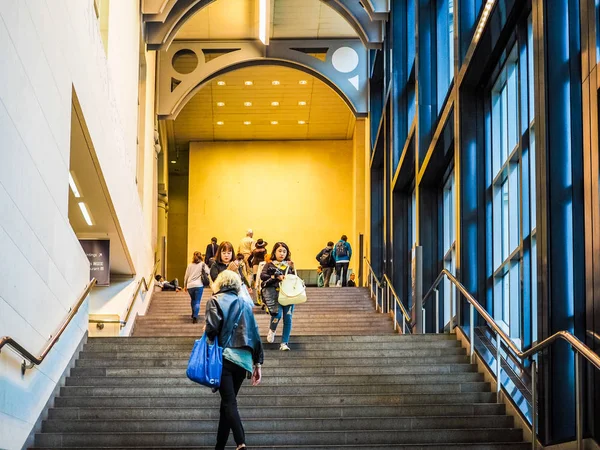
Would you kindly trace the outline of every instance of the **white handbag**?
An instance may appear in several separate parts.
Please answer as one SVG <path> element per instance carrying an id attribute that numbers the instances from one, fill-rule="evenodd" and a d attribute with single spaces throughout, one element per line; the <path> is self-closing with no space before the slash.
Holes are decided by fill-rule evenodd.
<path id="1" fill-rule="evenodd" d="M 281 306 L 285 306 L 303 303 L 307 301 L 306 290 L 304 281 L 294 273 L 288 274 L 289 266 L 286 270 L 284 278 L 280 283 L 278 301 Z"/>

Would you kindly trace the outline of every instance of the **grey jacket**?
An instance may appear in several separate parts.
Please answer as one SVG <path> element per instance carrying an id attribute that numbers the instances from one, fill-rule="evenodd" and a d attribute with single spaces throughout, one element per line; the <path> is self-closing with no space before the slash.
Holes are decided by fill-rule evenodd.
<path id="1" fill-rule="evenodd" d="M 216 293 L 207 303 L 206 310 L 206 333 L 209 339 L 213 340 L 218 334 L 219 344 L 223 346 L 229 341 L 227 348 L 245 348 L 251 351 L 253 356 L 253 363 L 263 363 L 264 355 L 263 347 L 258 328 L 251 305 L 239 297 L 238 293 L 241 286 L 241 280 L 235 272 L 224 270 L 217 278 L 213 286 Z M 237 316 L 239 320 L 235 323 Z"/>

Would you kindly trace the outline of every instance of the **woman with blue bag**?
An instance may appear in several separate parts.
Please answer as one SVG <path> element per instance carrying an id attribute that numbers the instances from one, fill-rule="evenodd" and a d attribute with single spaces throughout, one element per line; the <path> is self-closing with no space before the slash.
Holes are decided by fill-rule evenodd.
<path id="1" fill-rule="evenodd" d="M 225 449 L 226 444 L 231 430 L 238 449 L 246 449 L 245 440 L 245 435 L 237 404 L 237 395 L 245 378 L 251 378 L 253 387 L 261 382 L 261 366 L 263 362 L 263 348 L 257 324 L 252 309 L 252 304 L 245 301 L 240 295 L 242 284 L 241 278 L 237 273 L 230 270 L 225 270 L 219 274 L 213 284 L 214 295 L 206 304 L 206 321 L 205 334 L 211 340 L 217 338 L 219 342 L 223 343 L 223 363 L 219 389 L 221 397 L 220 418 L 215 449 Z"/>

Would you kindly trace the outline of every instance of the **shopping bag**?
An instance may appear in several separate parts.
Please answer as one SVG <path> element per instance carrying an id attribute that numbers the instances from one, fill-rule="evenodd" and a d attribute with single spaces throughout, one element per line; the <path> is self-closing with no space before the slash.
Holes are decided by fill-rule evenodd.
<path id="1" fill-rule="evenodd" d="M 218 388 L 220 385 L 223 363 L 222 354 L 223 348 L 218 346 L 218 337 L 215 337 L 213 344 L 209 342 L 206 332 L 201 339 L 195 341 L 190 357 L 186 374 L 189 379 L 204 386 L 214 388 Z"/>
<path id="2" fill-rule="evenodd" d="M 288 273 L 289 266 L 286 270 L 284 279 L 281 281 L 279 291 L 278 301 L 280 305 L 284 306 L 303 303 L 307 301 L 306 290 L 304 281 L 294 273 Z"/>

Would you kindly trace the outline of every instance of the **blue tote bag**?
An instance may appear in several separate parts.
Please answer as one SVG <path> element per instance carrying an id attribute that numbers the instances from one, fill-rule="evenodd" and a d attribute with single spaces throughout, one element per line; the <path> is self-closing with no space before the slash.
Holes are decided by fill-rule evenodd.
<path id="1" fill-rule="evenodd" d="M 214 342 L 210 344 L 205 332 L 201 339 L 195 341 L 190 357 L 186 374 L 189 379 L 204 386 L 215 388 L 219 388 L 221 377 L 223 364 L 222 359 L 223 348 L 218 345 L 218 337 L 215 337 Z"/>

